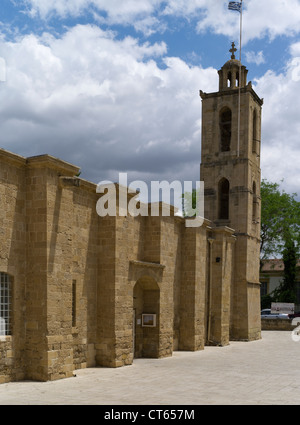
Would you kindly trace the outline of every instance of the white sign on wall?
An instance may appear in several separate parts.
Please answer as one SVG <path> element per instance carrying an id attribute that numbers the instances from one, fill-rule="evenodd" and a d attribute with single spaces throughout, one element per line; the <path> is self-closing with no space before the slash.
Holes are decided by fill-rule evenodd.
<path id="1" fill-rule="evenodd" d="M 294 303 L 274 303 L 274 301 L 271 305 L 271 313 L 278 313 L 289 314 L 293 314 L 294 312 Z"/>

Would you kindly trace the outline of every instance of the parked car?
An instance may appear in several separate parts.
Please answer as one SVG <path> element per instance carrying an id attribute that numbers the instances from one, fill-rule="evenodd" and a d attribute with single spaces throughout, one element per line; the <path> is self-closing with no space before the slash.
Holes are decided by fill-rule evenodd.
<path id="1" fill-rule="evenodd" d="M 288 315 L 290 319 L 292 319 L 296 317 L 300 317 L 300 311 L 296 312 L 292 314 L 290 314 Z"/>
<path id="2" fill-rule="evenodd" d="M 284 313 L 271 313 L 271 309 L 264 309 L 262 310 L 261 311 L 261 318 L 263 319 L 267 318 L 268 319 L 289 319 L 289 315 Z"/>

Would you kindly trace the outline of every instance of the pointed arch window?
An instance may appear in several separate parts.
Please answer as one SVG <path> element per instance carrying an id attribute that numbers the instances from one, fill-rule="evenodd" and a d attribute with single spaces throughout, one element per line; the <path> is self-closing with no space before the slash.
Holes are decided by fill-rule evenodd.
<path id="1" fill-rule="evenodd" d="M 219 183 L 218 187 L 219 197 L 219 219 L 228 220 L 229 218 L 229 191 L 230 187 L 229 182 L 226 178 L 222 178 Z"/>
<path id="2" fill-rule="evenodd" d="M 232 113 L 230 109 L 226 107 L 226 108 L 222 109 L 220 113 L 219 125 L 220 127 L 220 136 L 221 152 L 223 152 L 230 151 L 231 139 L 232 116 Z"/>

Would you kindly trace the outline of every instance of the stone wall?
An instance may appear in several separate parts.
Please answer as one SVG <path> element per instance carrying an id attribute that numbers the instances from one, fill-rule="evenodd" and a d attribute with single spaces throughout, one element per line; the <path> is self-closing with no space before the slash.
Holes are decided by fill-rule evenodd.
<path id="1" fill-rule="evenodd" d="M 0 211 L 0 272 L 9 274 L 12 282 L 12 335 L 0 337 L 0 382 L 25 379 L 45 381 L 73 376 L 75 369 L 93 366 L 118 367 L 132 364 L 134 357 L 149 357 L 158 358 L 171 356 L 174 350 L 200 350 L 208 343 L 225 345 L 229 343 L 234 308 L 238 306 L 233 282 L 234 264 L 240 258 L 234 248 L 236 238 L 228 227 L 211 227 L 211 222 L 206 219 L 201 227 L 186 227 L 185 219 L 175 216 L 172 207 L 169 215 L 165 215 L 165 204 L 158 203 L 158 216 L 126 215 L 117 208 L 117 216 L 98 217 L 96 207 L 97 201 L 102 195 L 96 192 L 96 185 L 76 177 L 77 167 L 47 155 L 27 159 L 0 151 L 0 194 L 3 207 Z M 142 327 L 142 314 L 156 314 L 156 327 Z M 136 194 L 126 192 L 128 203 Z M 124 188 L 117 186 L 117 200 Z M 244 262 L 239 270 L 247 272 Z M 246 310 L 245 320 L 249 319 Z"/>
<path id="2" fill-rule="evenodd" d="M 183 234 L 181 275 L 180 296 L 181 301 L 178 319 L 180 323 L 179 344 L 178 348 L 181 350 L 190 350 L 194 351 L 204 348 L 205 340 L 205 317 L 206 311 L 205 298 L 207 281 L 206 280 L 206 268 L 207 240 L 206 236 L 207 228 L 204 226 L 196 230 L 192 228 L 184 228 Z"/>
<path id="3" fill-rule="evenodd" d="M 273 330 L 292 331 L 296 327 L 300 325 L 300 318 L 296 318 L 294 321 L 291 319 L 261 319 L 261 330 Z"/>
<path id="4" fill-rule="evenodd" d="M 211 278 L 210 276 L 208 299 L 209 297 L 207 342 L 208 344 L 224 346 L 229 344 L 230 336 L 230 324 L 232 305 L 232 292 L 234 251 L 236 240 L 232 229 L 220 227 L 213 229 L 211 242 Z"/>
<path id="5" fill-rule="evenodd" d="M 95 365 L 95 348 L 97 328 L 96 310 L 99 249 L 98 230 L 99 220 L 95 208 L 97 197 L 95 185 L 81 180 L 79 188 L 78 181 L 74 176 L 79 168 L 46 155 L 26 159 L 5 151 L 0 151 L 0 186 L 1 206 L 0 221 L 1 227 L 0 272 L 9 274 L 12 284 L 12 335 L 0 337 L 0 382 L 24 379 L 44 380 L 55 379 L 71 376 L 75 368 Z"/>
<path id="6" fill-rule="evenodd" d="M 0 383 L 7 382 L 13 380 L 20 380 L 25 378 L 25 357 L 26 353 L 25 348 L 25 337 L 26 333 L 25 316 L 26 311 L 25 298 L 26 265 L 26 182 L 25 159 L 6 151 L 0 150 L 0 200 L 1 204 L 0 213 L 0 272 L 8 274 L 12 285 L 13 308 L 16 313 L 12 318 L 12 332 L 14 337 L 9 335 L 0 337 Z"/>

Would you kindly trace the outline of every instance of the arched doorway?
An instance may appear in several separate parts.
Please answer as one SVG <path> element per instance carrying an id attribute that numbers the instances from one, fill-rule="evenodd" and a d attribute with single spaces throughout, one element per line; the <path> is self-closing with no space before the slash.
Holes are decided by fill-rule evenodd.
<path id="1" fill-rule="evenodd" d="M 145 357 L 152 358 L 157 358 L 159 353 L 159 324 L 160 302 L 160 290 L 158 285 L 154 278 L 148 276 L 144 276 L 139 278 L 134 287 L 133 294 L 133 354 L 135 358 Z"/>

